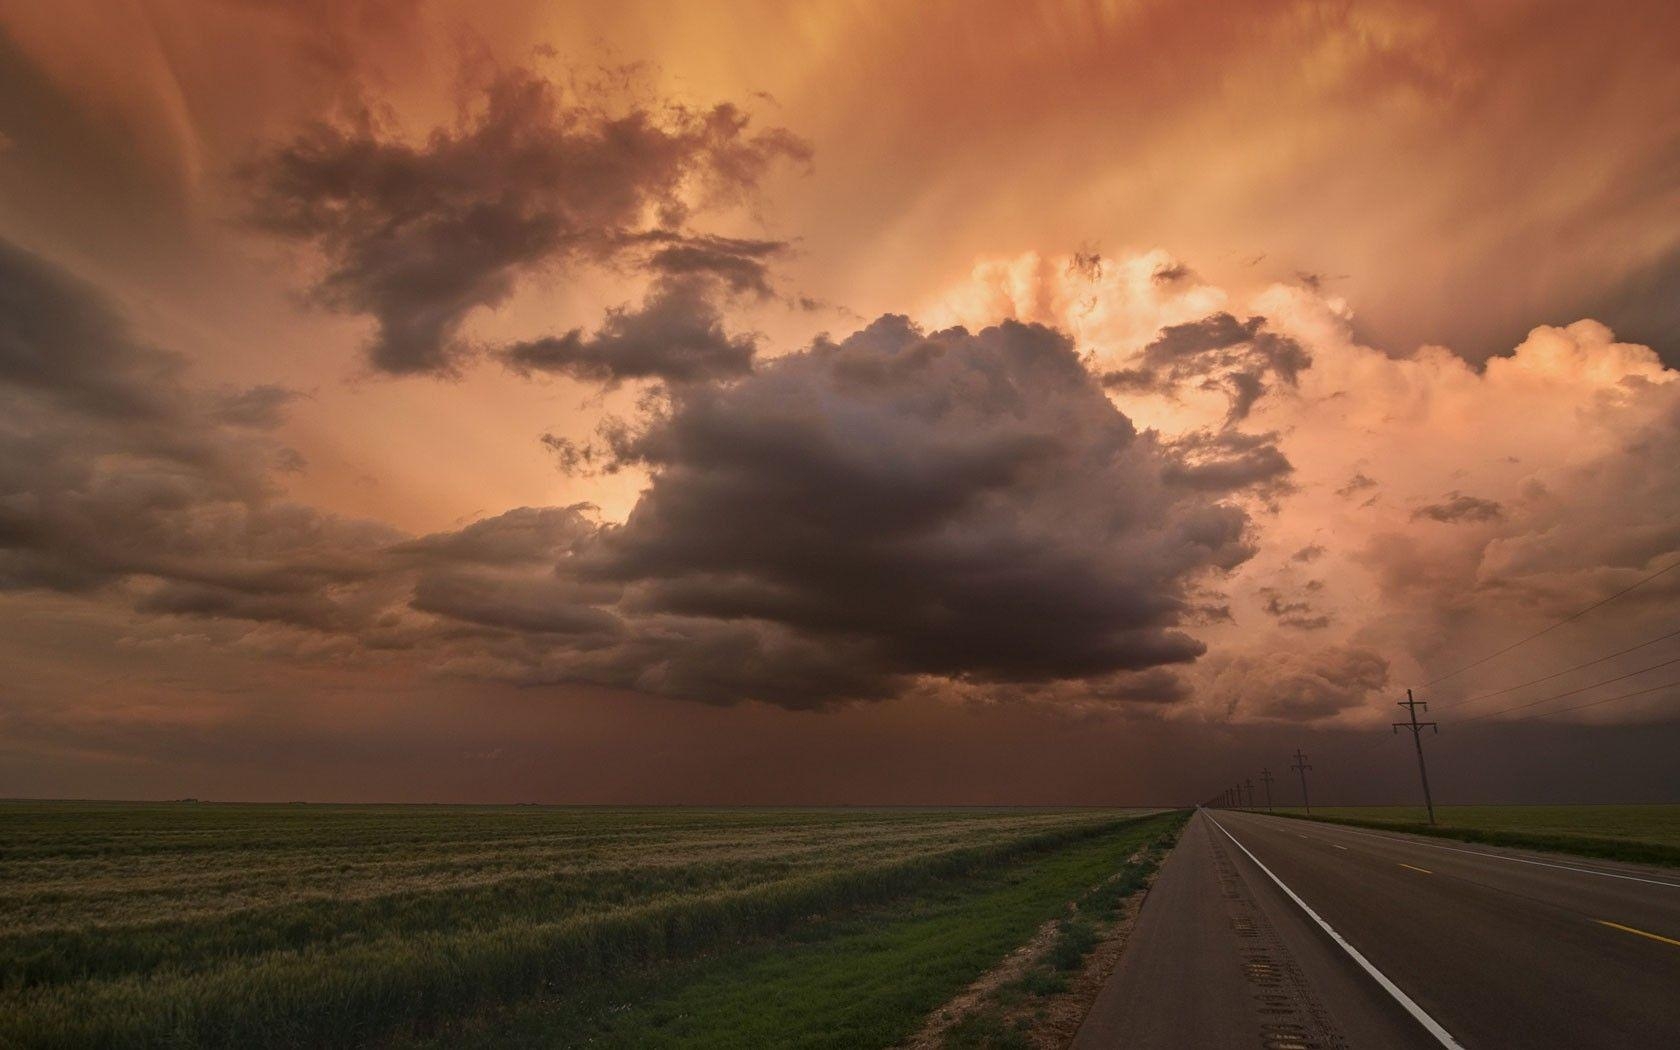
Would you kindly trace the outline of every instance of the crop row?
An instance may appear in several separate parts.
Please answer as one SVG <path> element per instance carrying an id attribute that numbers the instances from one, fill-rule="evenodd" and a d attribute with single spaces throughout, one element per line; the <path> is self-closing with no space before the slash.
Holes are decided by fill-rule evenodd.
<path id="1" fill-rule="evenodd" d="M 323 852 L 338 849 L 358 856 L 370 850 L 399 853 L 416 846 L 435 848 L 455 844 L 470 848 L 526 842 L 566 842 L 577 847 L 632 842 L 663 834 L 685 837 L 710 830 L 728 837 L 780 828 L 803 831 L 859 825 L 874 826 L 981 823 L 999 819 L 998 812 L 928 813 L 917 811 L 619 811 L 579 809 L 471 809 L 450 807 L 431 812 L 408 809 L 252 806 L 122 807 L 57 809 L 64 804 L 0 803 L 6 835 L 0 842 L 0 864 L 36 859 L 167 856 L 195 853 Z M 1047 815 L 1013 814 L 1012 819 L 1045 819 Z"/>
<path id="2" fill-rule="evenodd" d="M 1003 818 L 973 827 L 931 822 L 921 827 L 851 828 L 831 834 L 752 833 L 733 837 L 659 837 L 609 849 L 579 849 L 562 844 L 497 852 L 493 847 L 455 854 L 442 847 L 409 847 L 408 855 L 367 861 L 294 856 L 282 863 L 270 857 L 184 855 L 159 863 L 114 868 L 102 865 L 75 878 L 65 869 L 46 877 L 0 866 L 0 926 L 15 933 L 47 933 L 93 926 L 115 928 L 329 900 L 343 902 L 416 894 L 466 892 L 529 879 L 586 881 L 616 875 L 636 884 L 689 879 L 686 870 L 710 864 L 776 871 L 850 863 L 859 855 L 882 859 L 962 845 L 973 845 L 1090 822 L 1093 814 L 1027 822 Z"/>
<path id="3" fill-rule="evenodd" d="M 153 972 L 11 990 L 0 998 L 0 1045 L 43 1046 L 318 1046 L 358 1044 L 400 1023 L 450 1016 L 478 1005 L 643 964 L 717 948 L 738 939 L 774 933 L 813 917 L 892 898 L 935 880 L 956 877 L 1011 858 L 1111 832 L 1132 821 L 1086 819 L 1076 825 L 1019 836 L 1007 841 L 924 853 L 848 869 L 802 873 L 757 884 L 706 888 L 626 905 L 549 918 L 525 903 L 505 909 L 486 904 L 486 924 L 389 933 L 225 959 L 219 967 L 184 971 L 168 967 Z"/>
<path id="4" fill-rule="evenodd" d="M 417 884 L 402 880 L 361 884 L 362 893 L 344 893 L 342 887 L 307 883 L 301 892 L 280 892 L 257 881 L 241 890 L 250 904 L 240 909 L 206 908 L 201 887 L 114 886 L 108 899 L 67 899 L 50 906 L 24 897 L 8 930 L 0 938 L 0 988 L 13 989 L 169 967 L 184 969 L 211 968 L 239 956 L 423 931 L 494 924 L 522 914 L 557 918 L 585 911 L 631 906 L 651 899 L 753 885 L 806 872 L 856 869 L 909 857 L 1005 841 L 1035 830 L 1000 821 L 1004 826 L 968 830 L 966 834 L 936 827 L 913 837 L 899 831 L 863 842 L 827 843 L 794 850 L 775 843 L 746 843 L 729 856 L 686 858 L 643 849 L 614 864 L 504 872 L 488 878 L 449 879 Z M 1096 818 L 1085 815 L 1060 827 L 1086 825 Z"/>

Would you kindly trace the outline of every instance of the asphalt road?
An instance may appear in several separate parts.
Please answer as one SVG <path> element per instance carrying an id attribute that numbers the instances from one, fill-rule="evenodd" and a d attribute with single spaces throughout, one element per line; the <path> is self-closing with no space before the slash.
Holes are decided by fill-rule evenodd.
<path id="1" fill-rule="evenodd" d="M 1680 872 L 1230 811 L 1198 811 L 1145 902 L 1127 950 L 1076 1038 L 1076 1048 L 1255 1047 L 1295 1050 L 1338 1047 L 1599 1048 L 1680 1048 Z"/>

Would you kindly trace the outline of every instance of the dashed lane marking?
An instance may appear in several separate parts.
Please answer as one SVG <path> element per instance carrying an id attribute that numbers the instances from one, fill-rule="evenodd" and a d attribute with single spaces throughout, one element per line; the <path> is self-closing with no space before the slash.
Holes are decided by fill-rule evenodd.
<path id="1" fill-rule="evenodd" d="M 1405 863 L 1399 861 L 1399 866 L 1421 873 L 1428 875 L 1433 873 L 1431 870 Z"/>
<path id="2" fill-rule="evenodd" d="M 1504 854 L 1462 848 L 1427 842 L 1338 825 L 1332 825 L 1337 832 L 1375 838 L 1408 845 L 1470 855 L 1490 859 L 1550 868 L 1676 889 L 1680 889 L 1680 883 L 1625 874 Z"/>
<path id="3" fill-rule="evenodd" d="M 1674 939 L 1607 920 L 1600 919 L 1596 921 L 1602 925 L 1673 946 L 1680 947 L 1680 940 Z"/>

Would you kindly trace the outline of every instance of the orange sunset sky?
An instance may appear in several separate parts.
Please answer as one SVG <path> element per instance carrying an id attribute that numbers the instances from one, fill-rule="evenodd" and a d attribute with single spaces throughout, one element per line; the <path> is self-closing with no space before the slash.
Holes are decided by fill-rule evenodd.
<path id="1" fill-rule="evenodd" d="M 1442 720 L 1440 793 L 1454 800 L 1554 798 L 1560 772 L 1594 769 L 1604 798 L 1673 800 L 1680 714 L 1675 613 L 1680 573 L 1642 582 L 1680 557 L 1680 19 L 1667 3 L 540 3 L 0 0 L 0 795 L 252 799 L 795 803 L 1184 801 L 1305 746 L 1332 797 L 1409 800 L 1409 758 L 1386 728 L 1408 687 Z M 1613 703 L 1502 709 L 1650 666 L 1580 701 L 1645 689 Z M 1639 582 L 1638 589 L 1506 656 L 1451 672 Z M 1635 654 L 1540 688 L 1506 689 L 1637 645 Z"/>

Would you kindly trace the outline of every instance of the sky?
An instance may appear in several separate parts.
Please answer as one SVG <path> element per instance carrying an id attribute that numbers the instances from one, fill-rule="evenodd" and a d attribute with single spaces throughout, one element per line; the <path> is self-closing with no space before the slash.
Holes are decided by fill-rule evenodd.
<path id="1" fill-rule="evenodd" d="M 1319 799 L 1413 802 L 1415 757 L 1391 728 L 1408 689 L 1431 702 L 1431 782 L 1445 801 L 1680 801 L 1680 551 L 1680 15 L 1667 3 L 746 3 L 167 0 L 0 4 L 0 796 L 693 804 L 1184 803 L 1308 753 Z"/>

